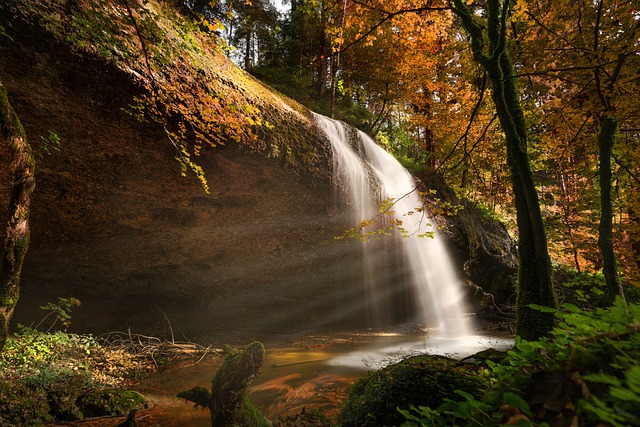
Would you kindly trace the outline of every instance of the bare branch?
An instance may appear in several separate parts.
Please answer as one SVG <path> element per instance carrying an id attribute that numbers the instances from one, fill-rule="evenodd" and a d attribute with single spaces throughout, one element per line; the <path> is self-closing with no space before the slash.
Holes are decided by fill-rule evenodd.
<path id="1" fill-rule="evenodd" d="M 458 167 L 465 159 L 466 158 L 470 158 L 471 153 L 473 152 L 475 148 L 484 138 L 489 128 L 490 128 L 497 118 L 497 114 L 494 114 L 494 115 L 490 121 L 485 127 L 483 131 L 476 141 L 472 146 L 470 150 L 466 153 L 465 154 L 462 159 L 458 161 L 455 165 L 450 168 L 454 169 Z"/>
<path id="2" fill-rule="evenodd" d="M 397 16 L 409 13 L 420 13 L 432 11 L 447 11 L 453 9 L 450 7 L 433 7 L 427 6 L 407 9 L 403 9 L 393 12 L 388 11 L 375 7 L 364 2 L 358 1 L 357 0 L 353 2 L 358 5 L 366 7 L 372 10 L 380 11 L 381 14 L 385 15 L 365 33 L 358 37 L 357 37 L 350 43 L 338 50 L 328 55 L 329 56 L 333 56 L 346 51 L 350 48 L 364 40 L 384 24 Z"/>
<path id="3" fill-rule="evenodd" d="M 467 124 L 465 131 L 456 142 L 454 146 L 447 156 L 443 160 L 433 173 L 437 173 L 440 168 L 449 160 L 458 147 L 462 140 L 466 139 L 469 133 L 470 129 L 481 106 L 486 88 L 487 78 L 486 72 L 484 72 L 481 86 L 480 91 L 479 97 L 472 111 L 471 116 Z"/>
<path id="4" fill-rule="evenodd" d="M 616 164 L 618 165 L 627 172 L 632 179 L 638 184 L 640 184 L 640 178 L 637 176 L 635 174 L 630 168 L 620 161 L 616 155 L 612 155 L 612 156 Z"/>

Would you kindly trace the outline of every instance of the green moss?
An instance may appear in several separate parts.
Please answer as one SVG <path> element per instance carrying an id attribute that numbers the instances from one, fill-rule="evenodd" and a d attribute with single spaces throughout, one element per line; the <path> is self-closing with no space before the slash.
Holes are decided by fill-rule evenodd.
<path id="1" fill-rule="evenodd" d="M 442 356 L 423 355 L 409 358 L 380 370 L 368 373 L 359 380 L 353 387 L 338 420 L 339 424 L 345 427 L 354 426 L 369 426 L 400 425 L 405 419 L 396 408 L 407 408 L 418 405 L 435 407 L 439 406 L 445 398 L 453 398 L 455 389 L 466 391 L 478 397 L 487 388 L 486 380 L 475 375 L 474 365 L 464 364 Z"/>
<path id="2" fill-rule="evenodd" d="M 257 376 L 264 360 L 265 351 L 264 346 L 261 342 L 255 341 L 241 350 L 225 346 L 226 355 L 223 364 L 217 371 L 212 383 L 211 392 L 202 387 L 195 387 L 189 390 L 178 393 L 177 397 L 186 399 L 193 402 L 198 406 L 205 407 L 211 411 L 212 425 L 254 427 L 271 426 L 269 422 L 249 400 L 246 390 L 251 381 Z"/>
<path id="3" fill-rule="evenodd" d="M 113 415 L 123 415 L 134 409 L 138 409 L 147 405 L 147 399 L 141 394 L 135 391 L 120 389 L 107 389 L 103 390 L 95 390 L 87 393 L 80 397 L 77 403 L 85 417 L 93 417 Z"/>
<path id="4" fill-rule="evenodd" d="M 50 413 L 50 407 L 45 395 L 34 391 L 26 387 L 16 387 L 4 382 L 0 382 L 0 425 L 12 425 L 10 424 L 37 426 L 53 420 L 53 418 Z"/>
<path id="5" fill-rule="evenodd" d="M 210 409 L 211 405 L 211 394 L 208 389 L 198 386 L 188 390 L 179 392 L 176 397 L 190 401 L 194 403 L 196 407 L 206 408 Z"/>
<path id="6" fill-rule="evenodd" d="M 0 128 L 2 131 L 3 138 L 8 138 L 15 135 L 25 138 L 25 131 L 16 114 L 14 114 L 9 101 L 6 88 L 0 84 Z"/>

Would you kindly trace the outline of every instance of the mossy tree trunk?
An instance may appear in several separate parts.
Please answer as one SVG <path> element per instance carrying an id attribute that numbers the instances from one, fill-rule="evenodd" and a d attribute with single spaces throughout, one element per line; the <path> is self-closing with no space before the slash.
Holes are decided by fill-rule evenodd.
<path id="1" fill-rule="evenodd" d="M 6 90 L 0 81 L 0 143 L 8 145 L 10 151 L 12 180 L 9 204 L 9 214 L 4 241 L 0 254 L 0 352 L 4 347 L 8 334 L 8 327 L 20 294 L 20 277 L 23 261 L 29 247 L 29 217 L 30 197 L 35 184 L 34 172 L 35 162 L 23 128 L 8 99 Z"/>
<path id="2" fill-rule="evenodd" d="M 612 177 L 611 160 L 617 137 L 618 121 L 614 116 L 606 115 L 601 119 L 601 125 L 600 132 L 598 136 L 599 154 L 599 172 L 600 194 L 601 209 L 598 244 L 600 249 L 603 262 L 603 271 L 607 287 L 609 300 L 612 304 L 617 295 L 624 299 L 624 293 L 618 275 L 616 257 L 613 244 L 613 219 L 612 196 Z"/>
<path id="3" fill-rule="evenodd" d="M 505 138 L 507 157 L 510 170 L 516 209 L 519 238 L 518 249 L 519 263 L 516 329 L 517 334 L 526 339 L 536 339 L 546 335 L 552 329 L 554 320 L 553 314 L 531 309 L 528 305 L 533 304 L 556 308 L 557 304 L 551 278 L 551 266 L 544 223 L 528 154 L 527 131 L 512 61 L 509 54 L 507 26 L 511 0 L 488 0 L 486 11 L 486 22 L 476 22 L 479 17 L 471 12 L 464 0 L 454 0 L 455 12 L 458 16 L 464 29 L 469 33 L 472 51 L 475 59 L 487 72 L 492 85 L 492 96 Z"/>
<path id="4" fill-rule="evenodd" d="M 256 378 L 264 361 L 265 349 L 261 342 L 255 341 L 241 350 L 235 350 L 228 346 L 225 346 L 226 355 L 222 365 L 218 370 L 212 382 L 211 391 L 199 386 L 177 394 L 177 397 L 192 401 L 198 406 L 208 408 L 211 413 L 212 426 L 245 427 L 265 427 L 271 425 L 268 421 L 250 401 L 247 395 L 247 389 L 252 380 Z"/>

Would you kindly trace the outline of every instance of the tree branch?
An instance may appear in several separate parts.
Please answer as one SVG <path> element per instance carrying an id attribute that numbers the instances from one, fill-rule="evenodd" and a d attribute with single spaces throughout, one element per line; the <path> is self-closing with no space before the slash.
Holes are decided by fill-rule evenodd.
<path id="1" fill-rule="evenodd" d="M 636 176 L 632 170 L 618 159 L 618 158 L 614 153 L 612 156 L 616 164 L 626 171 L 633 180 L 640 185 L 640 178 Z"/>
<path id="2" fill-rule="evenodd" d="M 448 161 L 456 150 L 462 140 L 467 138 L 468 135 L 473 122 L 481 106 L 486 88 L 487 78 L 486 72 L 484 72 L 479 97 L 473 109 L 469 120 L 466 127 L 465 131 L 456 142 L 454 146 L 447 156 L 443 160 L 438 167 L 434 170 L 434 174 Z"/>
<path id="3" fill-rule="evenodd" d="M 532 20 L 539 26 L 544 30 L 560 39 L 574 50 L 584 50 L 575 46 L 565 37 L 552 30 L 546 26 L 538 19 L 536 15 L 528 11 L 526 11 L 527 16 Z"/>
<path id="4" fill-rule="evenodd" d="M 449 169 L 454 169 L 458 167 L 465 159 L 466 158 L 470 158 L 471 153 L 473 152 L 475 148 L 484 138 L 488 130 L 492 125 L 497 118 L 497 114 L 494 114 L 492 118 L 487 125 L 486 125 L 481 134 L 474 143 L 469 151 L 465 154 L 461 160 Z"/>
<path id="5" fill-rule="evenodd" d="M 149 77 L 155 86 L 155 80 L 153 72 L 150 64 L 149 55 L 146 44 L 143 39 L 141 31 L 137 21 L 134 16 L 131 8 L 127 0 L 121 0 L 121 2 L 125 7 L 135 29 L 142 48 L 146 65 L 149 73 Z"/>
<path id="6" fill-rule="evenodd" d="M 378 22 L 370 28 L 367 32 L 356 38 L 350 43 L 340 49 L 339 50 L 329 54 L 328 56 L 333 56 L 340 53 L 343 53 L 352 47 L 365 39 L 384 24 L 397 16 L 408 13 L 419 13 L 433 11 L 443 11 L 452 10 L 452 7 L 433 7 L 427 6 L 415 8 L 398 10 L 399 11 L 392 12 L 377 8 L 364 2 L 354 0 L 353 3 L 366 7 L 372 10 L 377 10 L 386 15 Z"/>
<path id="7" fill-rule="evenodd" d="M 471 38 L 471 47 L 473 55 L 477 62 L 484 66 L 489 59 L 483 52 L 484 48 L 484 43 L 482 35 L 482 28 L 476 23 L 471 14 L 467 5 L 461 0 L 451 0 L 455 6 L 450 9 L 462 20 L 462 26 L 469 34 Z"/>
<path id="8" fill-rule="evenodd" d="M 594 29 L 594 37 L 593 50 L 594 54 L 598 55 L 599 45 L 600 27 L 603 5 L 604 7 L 604 0 L 599 0 L 598 3 L 596 17 L 596 21 Z M 594 69 L 594 75 L 596 83 L 596 92 L 605 110 L 609 110 L 610 108 L 609 102 L 604 93 L 602 88 L 600 72 L 601 70 L 601 66 L 599 63 Z"/>

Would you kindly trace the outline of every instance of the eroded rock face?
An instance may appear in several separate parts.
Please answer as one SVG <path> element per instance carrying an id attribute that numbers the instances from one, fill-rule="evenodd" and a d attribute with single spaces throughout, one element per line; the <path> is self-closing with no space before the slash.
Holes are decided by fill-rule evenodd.
<path id="1" fill-rule="evenodd" d="M 517 251 L 516 242 L 509 234 L 504 224 L 492 218 L 469 202 L 465 202 L 462 209 L 455 215 L 447 219 L 445 233 L 463 278 L 476 285 L 485 293 L 493 296 L 493 301 L 484 300 L 484 304 L 504 304 L 514 296 L 517 271 Z M 472 288 L 478 308 L 482 309 L 483 299 L 481 290 Z"/>
<path id="2" fill-rule="evenodd" d="M 29 324 L 45 315 L 37 306 L 60 297 L 77 296 L 83 303 L 73 314 L 73 329 L 97 333 L 128 328 L 141 333 L 173 333 L 189 335 L 243 332 L 257 338 L 255 331 L 286 332 L 330 323 L 337 302 L 358 280 L 349 262 L 360 243 L 333 240 L 347 227 L 335 221 L 331 184 L 325 175 L 296 170 L 280 158 L 252 154 L 237 145 L 210 150 L 197 159 L 205 171 L 212 193 L 207 195 L 194 177 L 181 178 L 175 150 L 161 130 L 149 125 L 139 124 L 124 111 L 136 90 L 122 75 L 105 66 L 56 51 L 55 47 L 16 43 L 3 49 L 0 76 L 35 148 L 53 131 L 60 139 L 61 152 L 36 149 L 38 163 L 31 218 L 32 238 L 23 273 L 22 297 L 13 321 Z"/>
<path id="3" fill-rule="evenodd" d="M 37 157 L 36 188 L 32 198 L 31 228 L 33 237 L 22 275 L 23 294 L 14 317 L 14 323 L 32 324 L 45 316 L 38 306 L 61 297 L 77 297 L 83 304 L 73 312 L 72 329 L 96 333 L 119 330 L 167 336 L 212 337 L 226 342 L 229 336 L 239 340 L 260 339 L 327 326 L 366 327 L 360 241 L 333 239 L 354 225 L 340 218 L 330 179 L 330 155 L 323 137 L 310 131 L 311 122 L 288 126 L 284 121 L 274 138 L 304 138 L 304 147 L 314 147 L 312 154 L 270 151 L 269 155 L 250 152 L 246 147 L 231 145 L 205 151 L 197 161 L 205 171 L 212 193 L 207 195 L 193 176 L 181 177 L 174 147 L 159 127 L 138 123 L 124 111 L 138 89 L 120 72 L 104 64 L 71 55 L 61 47 L 34 40 L 24 40 L 0 48 L 0 79 L 9 90 L 11 101 L 25 127 Z M 452 238 L 459 243 L 458 258 L 472 280 L 481 282 L 484 289 L 507 298 L 504 270 L 492 272 L 495 259 L 464 248 L 477 244 L 463 231 Z M 60 151 L 44 149 L 52 132 L 60 139 Z M 4 208 L 5 185 L 0 188 L 0 214 Z M 299 165 L 314 164 L 308 171 Z M 0 161 L 6 158 L 0 146 Z"/>

